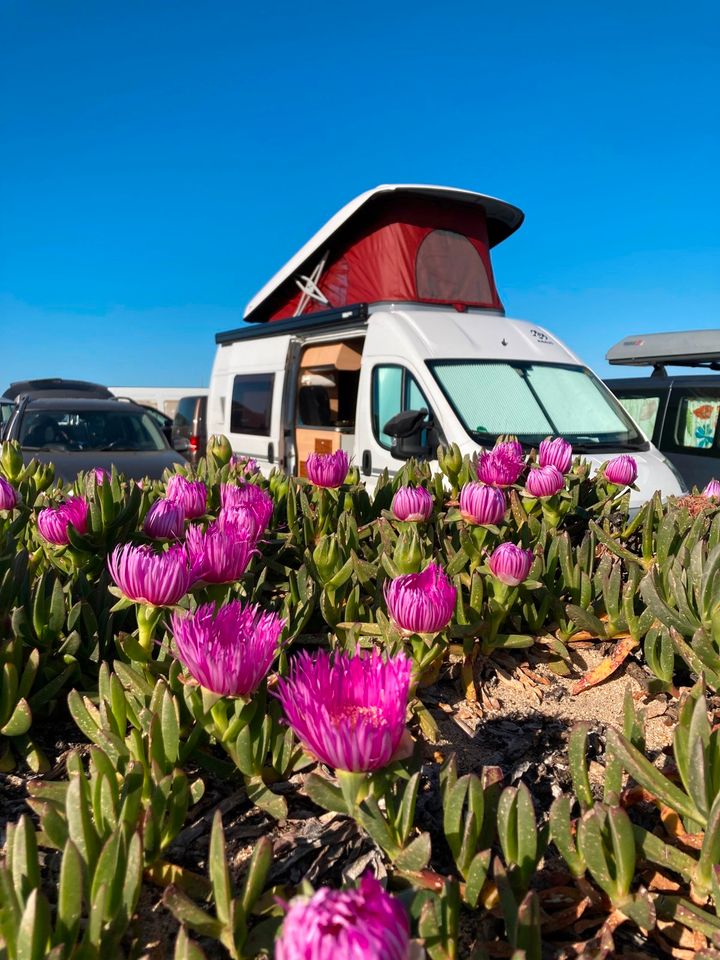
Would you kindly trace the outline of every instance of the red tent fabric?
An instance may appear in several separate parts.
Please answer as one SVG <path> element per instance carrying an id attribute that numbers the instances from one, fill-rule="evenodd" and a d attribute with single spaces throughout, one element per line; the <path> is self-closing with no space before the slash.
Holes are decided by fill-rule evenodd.
<path id="1" fill-rule="evenodd" d="M 386 301 L 450 304 L 461 310 L 470 306 L 503 309 L 493 279 L 485 214 L 481 206 L 422 197 L 406 197 L 401 200 L 383 197 L 351 219 L 328 240 L 328 247 L 304 265 L 296 277 L 288 278 L 263 306 L 267 316 L 252 319 L 280 320 L 298 315 L 298 308 L 304 299 L 302 315 L 356 303 Z M 316 278 L 317 287 L 327 299 L 327 304 L 303 295 L 295 281 L 301 276 L 310 276 L 318 267 L 325 255 L 325 265 Z"/>

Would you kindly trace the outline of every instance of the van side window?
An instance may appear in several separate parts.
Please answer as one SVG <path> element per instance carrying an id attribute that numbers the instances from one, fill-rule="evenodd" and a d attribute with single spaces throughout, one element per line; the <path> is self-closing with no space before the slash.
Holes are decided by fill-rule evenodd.
<path id="1" fill-rule="evenodd" d="M 234 377 L 233 385 L 230 424 L 230 433 L 250 434 L 266 436 L 270 435 L 274 373 L 264 374 L 240 375 Z"/>
<path id="2" fill-rule="evenodd" d="M 695 450 L 708 450 L 714 446 L 720 411 L 720 396 L 714 391 L 698 391 L 686 389 L 680 393 L 675 433 L 675 441 L 678 447 Z"/>
<path id="3" fill-rule="evenodd" d="M 660 395 L 654 395 L 643 393 L 637 393 L 633 395 L 621 395 L 621 391 L 617 391 L 616 395 L 622 405 L 650 440 L 653 440 L 655 430 L 661 406 L 661 400 Z"/>
<path id="4" fill-rule="evenodd" d="M 416 379 L 407 369 L 398 365 L 381 365 L 374 367 L 372 375 L 372 414 L 373 432 L 380 445 L 390 450 L 392 446 L 392 438 L 383 432 L 384 425 L 396 414 L 409 410 L 430 409 L 428 404 Z"/>

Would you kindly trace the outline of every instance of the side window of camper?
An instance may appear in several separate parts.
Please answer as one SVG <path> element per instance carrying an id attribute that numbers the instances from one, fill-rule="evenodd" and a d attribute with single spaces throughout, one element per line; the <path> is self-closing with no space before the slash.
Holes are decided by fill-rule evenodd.
<path id="1" fill-rule="evenodd" d="M 374 367 L 372 377 L 372 412 L 373 432 L 378 442 L 387 449 L 392 448 L 392 438 L 385 434 L 382 428 L 396 414 L 409 410 L 430 409 L 428 404 L 416 379 L 407 369 L 398 365 L 382 365 Z"/>
<path id="2" fill-rule="evenodd" d="M 648 438 L 654 442 L 659 442 L 659 437 L 656 437 L 656 427 L 659 427 L 659 415 L 665 403 L 665 397 L 658 392 L 654 394 L 647 392 L 636 391 L 631 393 L 624 393 L 618 389 L 616 396 L 625 409 L 640 427 Z"/>
<path id="3" fill-rule="evenodd" d="M 673 391 L 674 415 L 671 420 L 674 426 L 672 438 L 668 438 L 673 449 L 679 452 L 691 450 L 695 453 L 704 453 L 710 456 L 717 456 L 716 439 L 720 417 L 720 391 L 711 388 L 701 389 L 681 387 Z"/>
<path id="4" fill-rule="evenodd" d="M 230 432 L 233 433 L 269 436 L 271 428 L 271 415 L 274 380 L 274 373 L 264 374 L 240 375 L 234 377 L 230 418 Z"/>

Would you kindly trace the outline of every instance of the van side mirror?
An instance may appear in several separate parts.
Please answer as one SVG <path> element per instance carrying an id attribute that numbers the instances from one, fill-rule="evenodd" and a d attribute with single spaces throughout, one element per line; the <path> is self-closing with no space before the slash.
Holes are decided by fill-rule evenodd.
<path id="1" fill-rule="evenodd" d="M 437 444 L 434 420 L 431 414 L 425 409 L 420 411 L 414 410 L 404 411 L 392 417 L 384 426 L 382 431 L 393 438 L 392 449 L 393 456 L 399 459 L 408 459 L 412 458 L 425 459 L 431 456 Z"/>

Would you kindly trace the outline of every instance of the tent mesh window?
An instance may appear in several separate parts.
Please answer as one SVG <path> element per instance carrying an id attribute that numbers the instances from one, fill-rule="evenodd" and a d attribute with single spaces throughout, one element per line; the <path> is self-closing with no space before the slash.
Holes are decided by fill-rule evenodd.
<path id="1" fill-rule="evenodd" d="M 450 302 L 487 303 L 492 301 L 492 289 L 485 266 L 480 254 L 467 237 L 453 231 L 433 230 L 422 240 L 416 258 L 416 284 L 417 294 L 420 299 Z"/>

